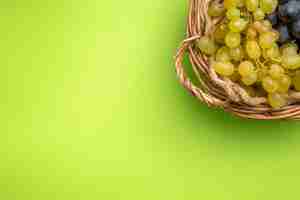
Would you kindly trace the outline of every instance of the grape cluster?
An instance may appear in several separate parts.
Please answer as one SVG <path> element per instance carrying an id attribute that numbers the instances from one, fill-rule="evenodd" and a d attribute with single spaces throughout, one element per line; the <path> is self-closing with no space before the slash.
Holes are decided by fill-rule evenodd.
<path id="1" fill-rule="evenodd" d="M 269 104 L 274 108 L 279 108 L 287 104 L 287 100 L 288 92 L 292 89 L 300 91 L 300 69 L 300 57 L 297 44 L 290 41 L 289 26 L 280 22 L 286 20 L 287 17 L 295 20 L 291 25 L 296 32 L 292 35 L 299 35 L 300 40 L 300 0 L 295 5 L 296 0 L 263 0 L 224 0 L 223 4 L 214 1 L 209 5 L 208 14 L 212 17 L 225 17 L 217 26 L 212 35 L 203 36 L 198 40 L 196 44 L 200 51 L 210 57 L 210 64 L 217 74 L 221 76 L 226 77 L 239 84 L 247 91 L 250 96 L 263 96 L 267 97 Z M 279 21 L 276 12 L 281 13 Z"/>
<path id="2" fill-rule="evenodd" d="M 300 41 L 300 1 L 298 0 L 280 0 L 279 3 L 278 9 L 267 17 L 275 28 L 280 32 L 280 36 L 279 43 L 283 44 L 284 43 L 288 41 L 295 40 L 296 40 L 299 45 Z"/>

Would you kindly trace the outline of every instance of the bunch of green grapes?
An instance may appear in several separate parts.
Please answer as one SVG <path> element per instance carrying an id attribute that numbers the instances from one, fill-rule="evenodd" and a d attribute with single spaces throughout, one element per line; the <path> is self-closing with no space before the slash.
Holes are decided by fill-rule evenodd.
<path id="1" fill-rule="evenodd" d="M 203 54 L 211 57 L 211 66 L 220 76 L 227 77 L 238 83 L 248 91 L 251 90 L 250 96 L 266 96 L 270 105 L 274 108 L 279 108 L 287 104 L 287 94 L 291 88 L 300 91 L 300 71 L 295 71 L 300 68 L 300 56 L 298 53 L 298 47 L 293 43 L 286 44 L 280 47 L 277 42 L 280 36 L 278 32 L 272 28 L 272 24 L 264 17 L 277 10 L 278 0 L 224 0 L 224 3 L 212 2 L 208 9 L 208 14 L 212 17 L 224 17 L 224 19 L 216 28 L 213 34 L 201 37 L 197 42 L 197 46 Z"/>

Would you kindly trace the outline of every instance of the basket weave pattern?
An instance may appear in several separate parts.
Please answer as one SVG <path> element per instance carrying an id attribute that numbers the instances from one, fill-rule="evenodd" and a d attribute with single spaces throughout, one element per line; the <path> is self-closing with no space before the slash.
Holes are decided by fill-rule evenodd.
<path id="1" fill-rule="evenodd" d="M 209 65 L 207 56 L 201 54 L 197 48 L 195 48 L 195 41 L 204 35 L 210 35 L 213 33 L 216 26 L 222 19 L 211 19 L 207 13 L 208 6 L 211 0 L 190 0 L 187 24 L 187 37 L 181 44 L 175 57 L 176 71 L 181 84 L 193 95 L 201 101 L 206 103 L 209 107 L 218 107 L 224 109 L 224 110 L 240 117 L 246 118 L 266 120 L 277 119 L 300 119 L 300 92 L 289 92 L 288 99 L 288 105 L 279 109 L 272 109 L 267 103 L 267 99 L 264 97 L 250 97 L 246 91 L 236 83 L 227 78 L 219 77 Z M 187 53 L 194 72 L 198 79 L 200 84 L 197 86 L 193 83 L 191 81 L 185 72 L 183 66 L 183 60 L 186 53 Z"/>

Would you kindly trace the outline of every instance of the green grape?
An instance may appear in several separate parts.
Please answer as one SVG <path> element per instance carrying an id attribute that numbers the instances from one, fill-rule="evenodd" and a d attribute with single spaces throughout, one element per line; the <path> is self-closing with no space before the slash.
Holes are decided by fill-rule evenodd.
<path id="1" fill-rule="evenodd" d="M 280 33 L 277 31 L 273 29 L 270 29 L 270 33 L 274 38 L 276 42 L 278 40 L 280 36 Z"/>
<path id="2" fill-rule="evenodd" d="M 229 9 L 228 9 L 226 13 L 227 18 L 230 20 L 236 19 L 240 18 L 240 10 L 234 7 Z"/>
<path id="3" fill-rule="evenodd" d="M 255 72 L 253 72 L 245 76 L 242 76 L 242 79 L 241 79 L 244 84 L 248 86 L 253 85 L 258 79 L 257 73 Z"/>
<path id="4" fill-rule="evenodd" d="M 273 12 L 274 12 L 277 7 L 278 3 L 278 0 L 260 0 L 260 7 L 263 11 L 265 13 L 269 14 Z"/>
<path id="5" fill-rule="evenodd" d="M 300 68 L 300 55 L 296 54 L 297 55 L 283 55 L 281 60 L 283 67 L 288 68 L 286 69 L 290 69 L 292 70 Z"/>
<path id="6" fill-rule="evenodd" d="M 260 21 L 257 21 L 253 22 L 252 26 L 257 32 L 261 34 L 265 32 L 270 31 L 270 28 L 264 24 Z"/>
<path id="7" fill-rule="evenodd" d="M 247 30 L 246 35 L 247 39 L 255 39 L 257 35 L 257 31 L 252 27 L 249 27 Z"/>
<path id="8" fill-rule="evenodd" d="M 262 25 L 263 25 L 268 28 L 271 29 L 272 29 L 272 23 L 268 20 L 263 20 L 261 21 Z M 263 12 L 263 11 L 262 10 L 262 12 Z"/>
<path id="9" fill-rule="evenodd" d="M 263 66 L 259 69 L 258 74 L 258 81 L 261 82 L 262 82 L 262 81 L 268 74 L 268 68 L 265 66 Z"/>
<path id="10" fill-rule="evenodd" d="M 279 59 L 281 55 L 280 52 L 279 48 L 277 44 L 278 43 L 273 43 L 272 47 L 268 49 L 263 49 L 263 55 L 264 59 L 269 60 L 267 59 L 274 60 Z"/>
<path id="11" fill-rule="evenodd" d="M 300 91 L 300 71 L 297 71 L 295 75 L 292 79 L 292 84 L 293 84 L 295 89 L 298 91 Z"/>
<path id="12" fill-rule="evenodd" d="M 262 81 L 262 85 L 266 92 L 267 91 L 269 93 L 274 93 L 276 90 L 277 92 L 277 90 L 279 86 L 278 87 L 278 82 L 273 79 L 269 76 L 265 76 L 267 77 L 264 77 Z"/>
<path id="13" fill-rule="evenodd" d="M 230 48 L 235 48 L 239 46 L 241 41 L 241 37 L 239 33 L 230 32 L 226 34 L 225 40 L 225 44 Z"/>
<path id="14" fill-rule="evenodd" d="M 224 42 L 224 39 L 228 31 L 227 25 L 223 23 L 224 24 L 220 24 L 216 29 L 214 33 L 214 38 L 216 41 L 217 42 L 221 44 L 225 43 Z"/>
<path id="15" fill-rule="evenodd" d="M 229 51 L 229 52 L 231 59 L 237 62 L 242 60 L 243 59 L 245 55 L 244 51 L 242 47 L 238 47 L 236 48 L 231 48 Z"/>
<path id="16" fill-rule="evenodd" d="M 247 76 L 255 72 L 255 68 L 252 62 L 250 61 L 243 61 L 243 63 L 242 61 L 238 67 L 238 71 L 241 76 Z"/>
<path id="17" fill-rule="evenodd" d="M 288 43 L 284 45 L 281 48 L 281 52 L 283 56 L 292 56 L 297 55 L 298 47 L 295 43 Z"/>
<path id="18" fill-rule="evenodd" d="M 285 93 L 288 92 L 289 89 L 291 85 L 292 80 L 291 79 L 288 75 L 283 75 L 278 79 L 277 79 L 279 87 L 278 87 L 277 91 L 281 93 Z"/>
<path id="19" fill-rule="evenodd" d="M 262 34 L 259 37 L 259 43 L 260 47 L 264 49 L 271 48 L 276 41 L 276 39 L 272 33 L 270 32 L 266 32 Z"/>
<path id="20" fill-rule="evenodd" d="M 197 45 L 201 52 L 207 55 L 213 55 L 215 52 L 217 48 L 216 44 L 215 44 L 214 40 L 210 39 L 208 36 L 204 36 L 202 37 L 197 41 Z"/>
<path id="21" fill-rule="evenodd" d="M 209 5 L 208 10 L 208 15 L 212 17 L 218 17 L 223 15 L 225 11 L 225 9 L 223 5 L 224 4 L 219 3 L 215 1 L 214 1 Z"/>
<path id="22" fill-rule="evenodd" d="M 255 40 L 250 40 L 246 41 L 246 43 L 245 48 L 248 56 L 252 59 L 258 59 L 261 55 L 261 50 L 258 44 Z"/>
<path id="23" fill-rule="evenodd" d="M 259 1 L 257 0 L 245 0 L 245 3 L 246 7 L 250 12 L 254 12 L 258 7 Z"/>
<path id="24" fill-rule="evenodd" d="M 287 101 L 284 95 L 279 93 L 272 93 L 268 94 L 268 101 L 270 105 L 271 106 L 276 109 L 280 108 L 286 105 L 287 103 Z"/>
<path id="25" fill-rule="evenodd" d="M 229 54 L 229 48 L 225 46 L 222 47 L 217 51 L 216 56 L 216 61 L 221 62 L 229 62 L 231 58 Z"/>
<path id="26" fill-rule="evenodd" d="M 285 71 L 284 70 L 280 65 L 276 64 L 272 64 L 270 67 L 270 68 L 268 72 L 271 77 L 271 78 L 275 79 L 279 79 L 283 76 Z"/>
<path id="27" fill-rule="evenodd" d="M 231 31 L 231 32 L 235 32 L 237 33 L 241 32 L 246 29 L 248 23 L 245 19 L 239 18 L 235 19 L 230 21 L 228 26 Z"/>
<path id="28" fill-rule="evenodd" d="M 242 8 L 246 5 L 245 4 L 244 0 L 236 0 L 237 4 L 237 7 Z"/>
<path id="29" fill-rule="evenodd" d="M 237 7 L 238 1 L 236 0 L 224 0 L 224 5 L 227 10 L 234 7 Z"/>
<path id="30" fill-rule="evenodd" d="M 213 62 L 212 65 L 213 69 L 219 74 L 223 76 L 231 76 L 234 72 L 234 65 L 232 63 L 228 62 Z"/>
<path id="31" fill-rule="evenodd" d="M 262 9 L 258 8 L 259 9 L 256 9 L 253 13 L 254 20 L 263 20 L 265 16 L 265 14 Z"/>

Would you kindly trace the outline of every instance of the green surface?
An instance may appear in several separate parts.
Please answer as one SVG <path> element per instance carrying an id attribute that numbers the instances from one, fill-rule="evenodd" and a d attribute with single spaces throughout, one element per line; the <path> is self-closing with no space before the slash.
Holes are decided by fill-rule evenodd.
<path id="1" fill-rule="evenodd" d="M 121 1 L 111 0 L 107 1 L 95 0 L 78 1 L 74 0 L 30 1 L 13 0 L 1 2 L 1 20 L 0 99 L 1 120 L 0 131 L 0 200 L 164 200 L 190 200 L 194 199 L 217 200 L 267 200 L 298 199 L 299 195 L 300 131 L 298 122 L 264 122 L 240 120 L 221 111 L 209 109 L 187 93 L 178 83 L 175 75 L 172 57 L 178 44 L 184 36 L 187 1 L 183 0 Z"/>

